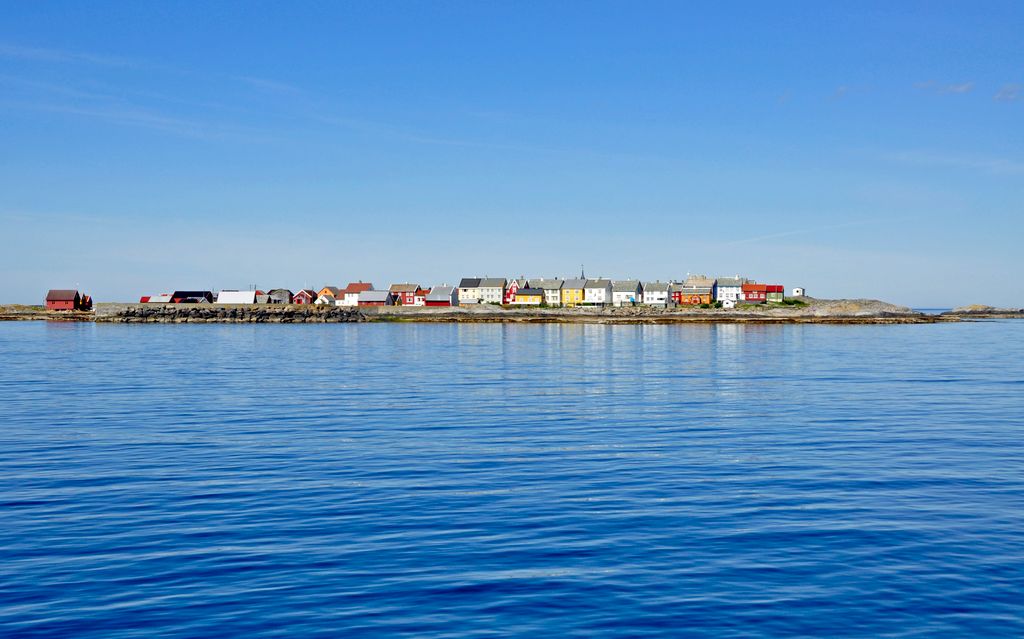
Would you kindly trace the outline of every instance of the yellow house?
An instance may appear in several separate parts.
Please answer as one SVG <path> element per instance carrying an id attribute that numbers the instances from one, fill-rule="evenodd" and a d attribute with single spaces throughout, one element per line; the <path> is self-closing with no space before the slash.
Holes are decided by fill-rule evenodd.
<path id="1" fill-rule="evenodd" d="M 318 291 L 317 296 L 321 296 L 328 295 L 335 298 L 339 297 L 339 293 L 340 289 L 337 287 L 330 286 L 326 286 Z"/>
<path id="2" fill-rule="evenodd" d="M 568 279 L 564 281 L 561 290 L 561 302 L 563 306 L 570 307 L 578 306 L 582 304 L 584 300 L 584 288 L 586 284 L 586 279 Z"/>
<path id="3" fill-rule="evenodd" d="M 521 288 L 516 291 L 514 302 L 515 305 L 540 305 L 544 300 L 544 292 L 542 289 L 528 288 Z"/>

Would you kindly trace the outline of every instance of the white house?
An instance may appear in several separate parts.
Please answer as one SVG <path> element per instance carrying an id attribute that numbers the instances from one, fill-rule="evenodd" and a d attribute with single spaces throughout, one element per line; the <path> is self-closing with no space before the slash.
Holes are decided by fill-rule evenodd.
<path id="1" fill-rule="evenodd" d="M 634 305 L 643 301 L 643 289 L 639 280 L 621 280 L 619 281 L 614 281 L 612 285 L 612 304 L 617 307 Z"/>
<path id="2" fill-rule="evenodd" d="M 479 304 L 481 295 L 480 288 L 481 278 L 462 278 L 458 287 L 458 304 L 462 305 L 469 304 Z"/>
<path id="3" fill-rule="evenodd" d="M 217 304 L 256 304 L 256 291 L 221 290 L 218 294 L 216 301 Z"/>
<path id="4" fill-rule="evenodd" d="M 337 301 L 335 297 L 329 293 L 325 293 L 318 296 L 314 303 L 314 304 L 319 305 L 328 305 L 333 306 L 337 305 Z"/>
<path id="5" fill-rule="evenodd" d="M 508 281 L 504 278 L 482 278 L 479 285 L 480 303 L 503 304 L 505 300 L 505 288 Z"/>
<path id="6" fill-rule="evenodd" d="M 732 299 L 728 299 L 726 300 L 722 300 L 722 308 L 729 309 L 735 308 L 736 304 L 736 300 Z"/>
<path id="7" fill-rule="evenodd" d="M 729 301 L 735 303 L 744 301 L 742 286 L 747 280 L 743 278 L 737 276 L 730 278 L 717 278 L 717 290 L 716 301 L 724 302 Z"/>
<path id="8" fill-rule="evenodd" d="M 612 302 L 612 284 L 611 280 L 605 279 L 593 279 L 585 281 L 584 290 L 584 294 L 583 305 L 599 305 L 603 306 Z"/>
<path id="9" fill-rule="evenodd" d="M 802 287 L 796 287 L 792 289 L 792 297 L 801 297 L 806 295 L 805 289 Z"/>
<path id="10" fill-rule="evenodd" d="M 544 301 L 549 306 L 560 306 L 562 302 L 561 295 L 561 289 L 564 281 L 560 279 L 533 279 L 530 282 L 533 287 L 544 291 Z"/>
<path id="11" fill-rule="evenodd" d="M 670 284 L 657 281 L 644 284 L 643 289 L 643 304 L 651 306 L 660 306 L 664 307 L 668 305 L 670 294 Z"/>
<path id="12" fill-rule="evenodd" d="M 373 284 L 366 282 L 350 282 L 346 288 L 339 291 L 336 305 L 339 306 L 353 307 L 358 305 L 359 298 L 359 294 L 364 291 L 373 290 Z"/>

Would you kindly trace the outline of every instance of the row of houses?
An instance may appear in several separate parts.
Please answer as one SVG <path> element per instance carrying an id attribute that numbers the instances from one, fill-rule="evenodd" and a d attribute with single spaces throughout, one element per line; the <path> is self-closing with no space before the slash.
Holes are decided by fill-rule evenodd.
<path id="1" fill-rule="evenodd" d="M 775 284 L 762 284 L 737 276 L 730 278 L 709 278 L 704 275 L 692 275 L 682 282 L 643 282 L 635 280 L 536 278 L 538 279 L 463 278 L 459 283 L 458 296 L 460 305 L 495 303 L 510 305 L 541 305 L 569 307 L 582 306 L 630 306 L 634 305 L 661 306 L 710 305 L 720 303 L 728 308 L 738 303 L 781 303 L 784 299 L 784 286 Z M 793 296 L 804 296 L 804 289 L 798 288 L 793 291 Z"/>
<path id="2" fill-rule="evenodd" d="M 575 307 L 580 306 L 627 306 L 642 305 L 655 307 L 717 305 L 729 308 L 739 304 L 781 303 L 784 299 L 783 285 L 758 283 L 740 276 L 712 278 L 702 275 L 690 275 L 682 282 L 643 282 L 639 280 L 532 278 L 463 278 L 457 286 L 442 285 L 426 288 L 414 283 L 393 284 L 387 290 L 377 290 L 371 282 L 352 282 L 345 287 L 325 286 L 318 290 L 302 289 L 294 293 L 288 289 L 252 290 L 248 291 L 224 290 L 215 295 L 210 291 L 182 291 L 140 298 L 142 303 L 306 304 L 337 306 L 466 306 L 478 304 Z M 806 294 L 802 288 L 794 288 L 791 295 L 798 297 Z"/>

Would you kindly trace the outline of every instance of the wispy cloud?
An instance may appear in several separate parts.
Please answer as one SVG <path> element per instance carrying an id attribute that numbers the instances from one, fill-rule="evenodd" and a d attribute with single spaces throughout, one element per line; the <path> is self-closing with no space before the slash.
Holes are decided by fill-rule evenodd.
<path id="1" fill-rule="evenodd" d="M 878 224 L 892 222 L 893 218 L 881 219 L 875 218 L 873 219 L 865 219 L 836 224 L 804 228 L 763 235 L 736 240 L 724 243 L 723 246 L 733 246 L 760 242 L 794 236 L 805 235 L 845 228 Z"/>
<path id="2" fill-rule="evenodd" d="M 304 92 L 299 88 L 288 83 L 252 76 L 234 76 L 235 79 L 254 88 L 264 91 L 286 94 L 296 94 Z"/>
<path id="3" fill-rule="evenodd" d="M 916 89 L 922 91 L 939 95 L 950 95 L 965 94 L 971 92 L 975 86 L 974 82 L 968 82 L 947 84 L 934 81 L 929 81 L 925 82 L 919 82 L 914 85 Z"/>
<path id="4" fill-rule="evenodd" d="M 906 164 L 976 170 L 983 171 L 999 175 L 1024 175 L 1024 162 L 1003 158 L 999 158 L 979 155 L 949 154 L 924 151 L 907 151 L 886 155 L 889 159 Z"/>
<path id="5" fill-rule="evenodd" d="M 1024 99 L 1024 85 L 1020 84 L 1005 84 L 993 97 L 994 101 L 1007 102 L 1011 102 Z"/>
<path id="6" fill-rule="evenodd" d="M 140 62 L 127 58 L 59 49 L 30 47 L 6 43 L 0 43 L 0 57 L 47 62 L 81 63 L 104 66 L 130 68 L 142 66 Z"/>

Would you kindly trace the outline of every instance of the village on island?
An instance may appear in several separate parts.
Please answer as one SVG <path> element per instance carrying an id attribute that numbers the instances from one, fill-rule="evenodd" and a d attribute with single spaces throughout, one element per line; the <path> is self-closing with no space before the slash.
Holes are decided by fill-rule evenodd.
<path id="1" fill-rule="evenodd" d="M 447 307 L 488 305 L 518 307 L 544 307 L 555 308 L 640 306 L 665 308 L 674 307 L 729 308 L 749 304 L 800 304 L 805 292 L 803 288 L 794 288 L 788 298 L 782 285 L 759 283 L 741 276 L 710 278 L 704 275 L 690 275 L 682 281 L 653 281 L 574 278 L 511 278 L 463 277 L 457 286 L 445 284 L 427 287 L 414 283 L 396 283 L 379 290 L 370 282 L 352 282 L 345 286 L 324 286 L 319 289 L 301 289 L 294 292 L 285 288 L 238 290 L 180 290 L 140 297 L 139 304 L 306 305 L 349 307 L 405 306 L 410 307 Z M 92 299 L 76 290 L 55 289 L 48 292 L 45 306 L 50 310 L 88 310 L 92 308 Z"/>

